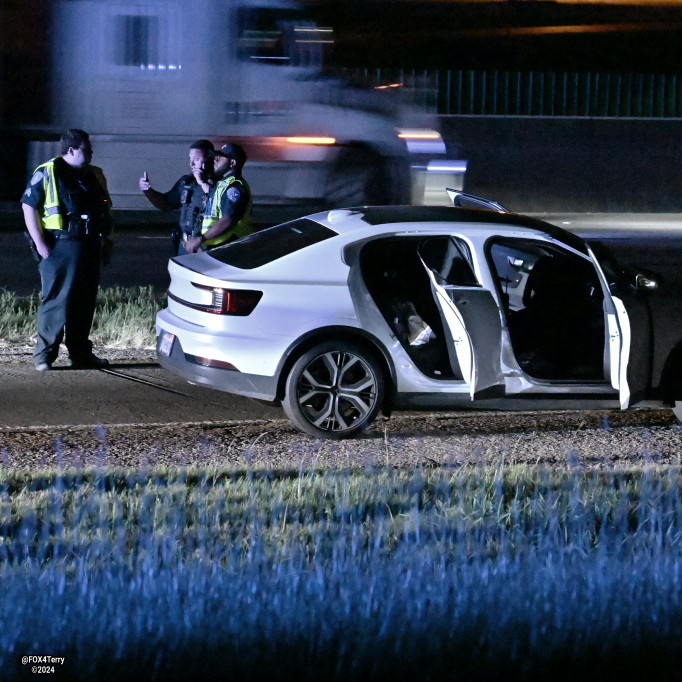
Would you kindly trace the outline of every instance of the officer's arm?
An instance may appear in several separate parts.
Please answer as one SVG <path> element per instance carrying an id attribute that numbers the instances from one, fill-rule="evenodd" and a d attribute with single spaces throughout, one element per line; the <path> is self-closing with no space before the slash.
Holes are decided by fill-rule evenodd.
<path id="1" fill-rule="evenodd" d="M 166 195 L 150 187 L 142 192 L 153 206 L 161 210 L 168 211 L 174 210 L 178 208 L 170 204 L 166 197 Z"/>
<path id="2" fill-rule="evenodd" d="M 44 237 L 43 230 L 40 224 L 39 214 L 37 210 L 26 203 L 22 203 L 22 208 L 26 227 L 34 242 L 37 250 L 42 258 L 48 258 L 52 250 L 45 241 Z"/>
<path id="3" fill-rule="evenodd" d="M 222 217 L 210 228 L 202 235 L 203 241 L 209 240 L 219 236 L 230 229 L 234 221 L 232 215 L 227 215 Z"/>
<path id="4" fill-rule="evenodd" d="M 232 187 L 223 196 L 221 202 L 221 217 L 207 232 L 203 234 L 203 240 L 209 240 L 219 236 L 228 231 L 240 220 L 244 212 L 246 205 L 246 197 L 242 191 L 238 188 Z"/>

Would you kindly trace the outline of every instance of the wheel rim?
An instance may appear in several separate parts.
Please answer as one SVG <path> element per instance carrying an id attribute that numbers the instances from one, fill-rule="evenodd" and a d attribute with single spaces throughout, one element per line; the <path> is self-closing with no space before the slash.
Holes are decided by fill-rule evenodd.
<path id="1" fill-rule="evenodd" d="M 344 432 L 356 426 L 370 416 L 375 406 L 377 397 L 377 377 L 368 363 L 361 357 L 352 353 L 343 351 L 330 351 L 317 356 L 305 367 L 298 381 L 296 391 L 298 405 L 304 417 L 314 426 L 325 431 Z"/>

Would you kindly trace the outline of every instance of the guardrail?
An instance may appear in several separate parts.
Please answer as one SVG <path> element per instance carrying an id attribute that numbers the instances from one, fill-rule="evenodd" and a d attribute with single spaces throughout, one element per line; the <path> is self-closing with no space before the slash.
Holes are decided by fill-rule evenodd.
<path id="1" fill-rule="evenodd" d="M 682 74 L 665 73 L 539 71 L 467 70 L 353 69 L 346 72 L 349 77 L 369 87 L 400 87 L 411 101 L 435 113 L 446 115 L 593 117 L 636 118 L 682 118 Z"/>

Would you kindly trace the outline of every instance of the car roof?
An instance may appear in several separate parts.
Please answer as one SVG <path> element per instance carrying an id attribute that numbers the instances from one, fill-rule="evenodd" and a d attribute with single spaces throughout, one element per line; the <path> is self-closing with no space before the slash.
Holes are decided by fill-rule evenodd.
<path id="1" fill-rule="evenodd" d="M 413 224 L 423 223 L 426 228 L 429 223 L 466 223 L 468 229 L 479 227 L 485 229 L 508 227 L 513 228 L 523 228 L 543 233 L 581 252 L 586 254 L 586 243 L 579 237 L 559 227 L 536 218 L 515 213 L 482 209 L 441 206 L 423 206 L 399 205 L 397 206 L 365 206 L 334 210 L 309 216 L 309 218 L 327 225 L 339 233 L 350 232 L 367 226 L 384 227 L 408 223 Z"/>

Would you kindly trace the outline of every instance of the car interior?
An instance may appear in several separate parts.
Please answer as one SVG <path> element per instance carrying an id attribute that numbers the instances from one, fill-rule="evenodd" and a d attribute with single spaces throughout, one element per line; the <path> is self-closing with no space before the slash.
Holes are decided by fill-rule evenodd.
<path id="1" fill-rule="evenodd" d="M 513 351 L 519 365 L 529 376 L 541 380 L 575 382 L 601 382 L 607 378 L 605 325 L 602 288 L 594 266 L 578 256 L 553 246 L 525 240 L 497 240 L 489 248 L 492 271 L 496 279 Z M 366 287 L 384 318 L 419 370 L 426 375 L 438 379 L 462 379 L 451 338 L 433 294 L 426 268 L 431 269 L 440 285 L 478 286 L 466 245 L 451 237 L 393 237 L 371 241 L 363 248 L 360 258 L 361 271 Z"/>
<path id="2" fill-rule="evenodd" d="M 373 240 L 363 247 L 360 256 L 360 268 L 365 285 L 382 315 L 418 369 L 425 375 L 435 379 L 462 380 L 462 375 L 448 339 L 438 307 L 434 299 L 429 278 L 420 255 L 420 248 L 425 242 L 425 238 L 396 237 Z M 445 252 L 447 238 L 442 238 L 441 255 Z"/>
<path id="3" fill-rule="evenodd" d="M 496 276 L 514 354 L 520 366 L 529 376 L 545 380 L 568 381 L 604 381 L 606 376 L 605 357 L 606 341 L 603 302 L 603 291 L 595 269 L 591 264 L 574 254 L 545 245 L 516 241 L 496 241 L 490 248 L 490 257 L 494 266 L 492 270 Z"/>

